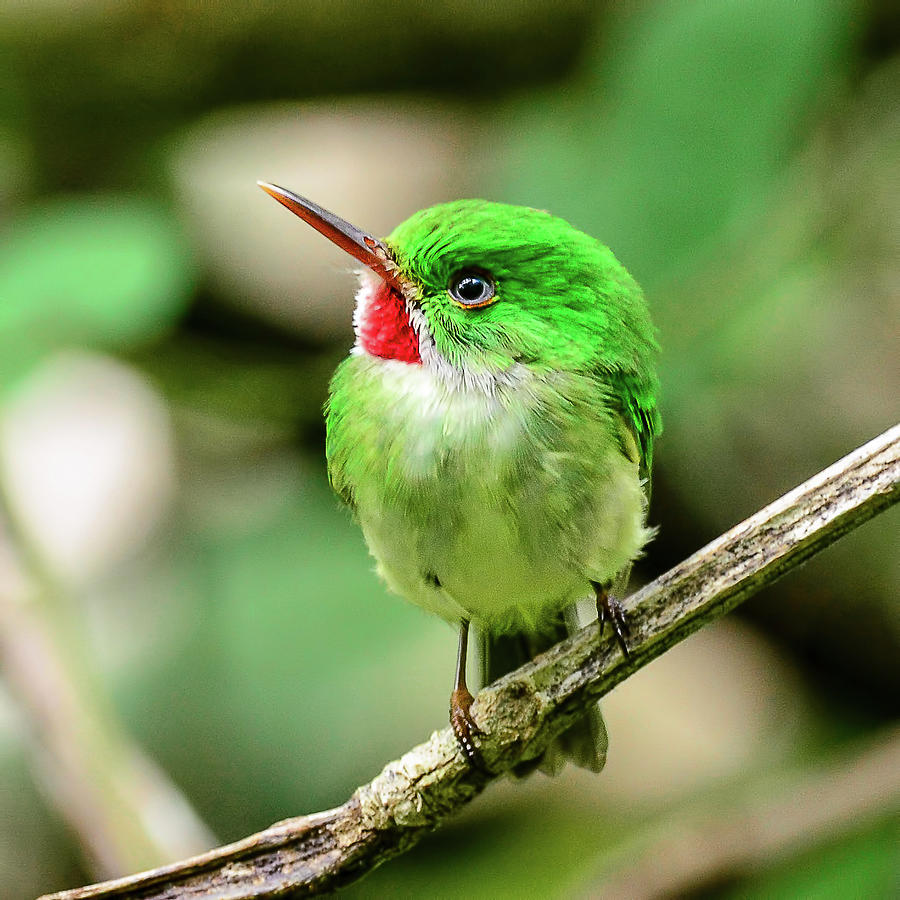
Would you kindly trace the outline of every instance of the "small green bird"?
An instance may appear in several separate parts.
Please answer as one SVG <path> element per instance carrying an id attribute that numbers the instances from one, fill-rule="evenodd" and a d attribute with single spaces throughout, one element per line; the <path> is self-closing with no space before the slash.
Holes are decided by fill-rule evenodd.
<path id="1" fill-rule="evenodd" d="M 483 765 L 473 737 L 478 734 L 465 677 L 469 622 L 479 628 L 485 681 L 493 680 L 561 639 L 576 623 L 573 604 L 594 590 L 601 623 L 609 618 L 624 653 L 626 625 L 620 606 L 606 591 L 623 587 L 632 563 L 652 535 L 646 521 L 653 440 L 660 430 L 655 334 L 641 290 L 608 248 L 546 211 L 476 200 L 460 200 L 418 211 L 382 242 L 289 190 L 259 182 L 269 194 L 367 267 L 361 276 L 354 315 L 355 345 L 334 374 L 327 406 L 327 460 L 332 486 L 355 513 L 383 579 L 399 595 L 459 626 L 459 651 L 449 719 L 461 748 L 473 765 Z M 566 758 L 598 772 L 606 760 L 606 732 L 596 709 L 556 740 L 542 757 L 519 768 L 557 771 Z"/>

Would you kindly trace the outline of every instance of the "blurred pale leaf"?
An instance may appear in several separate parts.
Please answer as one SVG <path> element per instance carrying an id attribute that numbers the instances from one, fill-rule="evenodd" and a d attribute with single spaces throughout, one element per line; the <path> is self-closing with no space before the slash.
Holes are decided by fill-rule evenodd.
<path id="1" fill-rule="evenodd" d="M 143 375 L 108 357 L 91 354 L 63 352 L 41 363 L 9 398 L 0 421 L 0 470 L 9 503 L 57 577 L 69 584 L 87 584 L 141 548 L 167 511 L 175 492 L 174 457 L 168 411 Z"/>

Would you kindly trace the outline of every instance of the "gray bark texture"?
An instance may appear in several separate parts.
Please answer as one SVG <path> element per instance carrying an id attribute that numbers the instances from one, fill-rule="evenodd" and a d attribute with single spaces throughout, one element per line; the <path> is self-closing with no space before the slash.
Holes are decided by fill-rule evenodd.
<path id="1" fill-rule="evenodd" d="M 624 679 L 709 622 L 720 617 L 794 567 L 900 499 L 900 428 L 899 424 L 745 520 L 627 599 L 631 654 L 625 659 L 610 633 L 600 636 L 596 622 L 480 692 L 472 710 L 483 732 L 478 743 L 490 775 L 467 765 L 448 727 L 386 766 L 381 773 L 336 809 L 286 820 L 240 841 L 187 860 L 133 876 L 46 896 L 43 900 L 82 900 L 104 898 L 259 900 L 263 898 L 300 897 L 337 890 L 410 847 L 479 794 L 487 784 L 521 762 L 539 755 L 551 740 Z"/>

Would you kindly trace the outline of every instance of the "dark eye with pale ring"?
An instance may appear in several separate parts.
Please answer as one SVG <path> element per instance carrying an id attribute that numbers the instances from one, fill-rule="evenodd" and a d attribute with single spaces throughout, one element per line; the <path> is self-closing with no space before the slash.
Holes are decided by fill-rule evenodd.
<path id="1" fill-rule="evenodd" d="M 495 299 L 496 288 L 493 279 L 485 272 L 470 269 L 457 272 L 451 279 L 448 289 L 450 296 L 458 305 L 468 308 L 476 308 L 488 305 Z"/>

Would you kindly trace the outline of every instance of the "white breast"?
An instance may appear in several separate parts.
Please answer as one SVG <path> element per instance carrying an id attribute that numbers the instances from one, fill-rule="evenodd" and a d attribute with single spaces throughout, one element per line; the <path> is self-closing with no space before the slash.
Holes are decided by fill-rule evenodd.
<path id="1" fill-rule="evenodd" d="M 589 580 L 606 581 L 632 560 L 649 537 L 644 525 L 644 500 L 635 464 L 624 456 L 615 440 L 604 431 L 596 440 L 595 479 L 590 482 L 591 497 L 567 497 L 559 478 L 571 462 L 564 446 L 538 456 L 534 433 L 535 398 L 527 369 L 512 372 L 486 390 L 477 382 L 460 391 L 429 368 L 370 358 L 359 360 L 359 376 L 379 381 L 379 431 L 384 447 L 374 458 L 386 468 L 353 488 L 357 512 L 370 548 L 388 585 L 407 599 L 454 622 L 465 617 L 493 630 L 535 626 L 589 591 Z M 575 518 L 586 503 L 599 512 L 579 526 Z M 397 467 L 402 467 L 401 492 L 396 491 Z M 571 502 L 571 516 L 559 506 Z"/>

